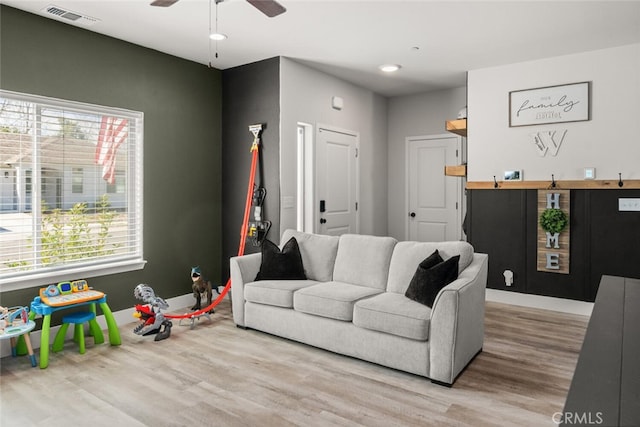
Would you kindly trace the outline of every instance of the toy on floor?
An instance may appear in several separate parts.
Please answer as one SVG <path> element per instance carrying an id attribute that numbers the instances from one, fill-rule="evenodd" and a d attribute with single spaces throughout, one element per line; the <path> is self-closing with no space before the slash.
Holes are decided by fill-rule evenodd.
<path id="1" fill-rule="evenodd" d="M 156 296 L 152 288 L 145 284 L 138 284 L 134 290 L 134 295 L 137 299 L 141 300 L 146 304 L 136 304 L 133 316 L 140 319 L 141 323 L 134 328 L 134 333 L 145 336 L 152 334 L 156 334 L 154 341 L 159 341 L 168 338 L 171 332 L 172 322 L 165 317 L 161 311 L 169 307 L 168 303 L 160 297 Z"/>
<path id="2" fill-rule="evenodd" d="M 211 282 L 203 277 L 199 266 L 191 268 L 192 288 L 193 294 L 196 299 L 196 304 L 190 309 L 196 311 L 201 310 L 202 306 L 201 307 L 202 296 L 206 293 L 207 301 L 207 307 L 211 305 L 213 292 L 212 286 Z M 208 313 L 213 313 L 214 309 L 212 308 Z"/>

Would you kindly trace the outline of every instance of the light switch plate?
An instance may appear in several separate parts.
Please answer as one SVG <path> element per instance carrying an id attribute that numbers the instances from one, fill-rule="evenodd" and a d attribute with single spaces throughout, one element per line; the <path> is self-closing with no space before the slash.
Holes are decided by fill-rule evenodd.
<path id="1" fill-rule="evenodd" d="M 619 198 L 619 211 L 640 211 L 640 199 L 636 198 Z"/>
<path id="2" fill-rule="evenodd" d="M 591 180 L 595 179 L 595 168 L 591 167 L 588 167 L 584 168 L 584 179 L 587 180 Z"/>

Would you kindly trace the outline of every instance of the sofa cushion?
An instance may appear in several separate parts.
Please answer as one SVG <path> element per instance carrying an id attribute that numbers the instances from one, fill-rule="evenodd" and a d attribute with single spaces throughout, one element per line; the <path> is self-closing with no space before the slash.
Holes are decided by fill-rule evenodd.
<path id="1" fill-rule="evenodd" d="M 460 256 L 456 255 L 444 261 L 425 269 L 424 265 L 431 265 L 423 262 L 418 266 L 414 275 L 405 294 L 406 297 L 423 304 L 431 308 L 439 291 L 447 285 L 457 279 L 458 275 L 458 265 Z"/>
<path id="2" fill-rule="evenodd" d="M 391 237 L 384 237 L 364 235 L 344 234 L 340 237 L 333 275 L 333 280 L 377 289 L 384 290 L 387 284 L 389 264 L 394 247 L 397 241 Z M 416 270 L 414 265 L 411 270 Z"/>
<path id="3" fill-rule="evenodd" d="M 266 280 L 247 283 L 244 288 L 244 296 L 246 301 L 269 305 L 277 306 L 287 308 L 293 308 L 293 296 L 294 292 L 300 289 L 317 284 L 319 282 L 308 280 Z"/>
<path id="4" fill-rule="evenodd" d="M 441 257 L 446 260 L 455 255 L 460 255 L 458 267 L 458 273 L 462 272 L 473 260 L 474 249 L 469 243 L 460 241 L 434 242 L 420 242 L 404 241 L 399 242 L 395 245 L 390 263 L 388 280 L 387 291 L 392 292 L 399 293 L 404 295 L 414 274 L 419 263 L 431 254 L 437 249 Z"/>
<path id="5" fill-rule="evenodd" d="M 383 291 L 368 287 L 355 285 L 347 283 L 333 281 L 318 284 L 300 289 L 294 293 L 293 302 L 293 307 L 297 311 L 344 321 L 352 321 L 354 304 L 359 300 L 379 293 Z"/>
<path id="6" fill-rule="evenodd" d="M 333 277 L 333 271 L 338 247 L 339 237 L 335 236 L 320 235 L 301 232 L 287 228 L 283 234 L 282 238 L 282 242 L 288 241 L 291 237 L 295 237 L 298 243 L 306 275 L 308 279 L 322 282 L 331 281 Z"/>
<path id="7" fill-rule="evenodd" d="M 283 247 L 282 250 L 272 242 L 268 240 L 263 241 L 261 250 L 262 256 L 260 269 L 255 278 L 256 281 L 263 280 L 303 280 L 307 279 L 304 270 L 303 263 L 296 238 L 292 237 Z"/>
<path id="8" fill-rule="evenodd" d="M 429 335 L 429 326 L 431 309 L 424 305 L 413 301 L 401 294 L 387 292 L 368 298 L 357 301 L 354 308 L 353 324 L 359 327 L 422 341 L 427 340 Z"/>

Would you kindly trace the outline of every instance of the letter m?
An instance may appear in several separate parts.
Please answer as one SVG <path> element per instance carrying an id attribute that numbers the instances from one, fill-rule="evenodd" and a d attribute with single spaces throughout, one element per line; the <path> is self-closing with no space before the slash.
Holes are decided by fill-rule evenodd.
<path id="1" fill-rule="evenodd" d="M 556 233 L 552 234 L 548 232 L 546 232 L 546 248 L 551 248 L 553 243 L 553 248 L 559 248 L 559 233 Z"/>

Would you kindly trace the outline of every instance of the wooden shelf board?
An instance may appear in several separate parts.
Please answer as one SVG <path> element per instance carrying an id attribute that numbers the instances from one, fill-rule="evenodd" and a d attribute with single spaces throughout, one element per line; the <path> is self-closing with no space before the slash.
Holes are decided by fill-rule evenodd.
<path id="1" fill-rule="evenodd" d="M 467 135 L 467 119 L 458 119 L 456 120 L 452 120 L 446 121 L 446 125 L 445 127 L 447 131 L 466 137 Z"/>
<path id="2" fill-rule="evenodd" d="M 618 180 L 561 180 L 556 182 L 556 189 L 618 189 L 622 190 L 627 189 L 640 189 L 640 180 L 623 180 L 623 186 L 619 188 Z M 551 181 L 497 181 L 498 186 L 497 189 L 551 189 Z M 468 181 L 466 187 L 468 189 L 496 189 L 494 181 Z"/>
<path id="3" fill-rule="evenodd" d="M 466 165 L 454 165 L 452 166 L 445 166 L 444 169 L 444 174 L 447 176 L 465 177 L 466 175 L 467 170 Z"/>

